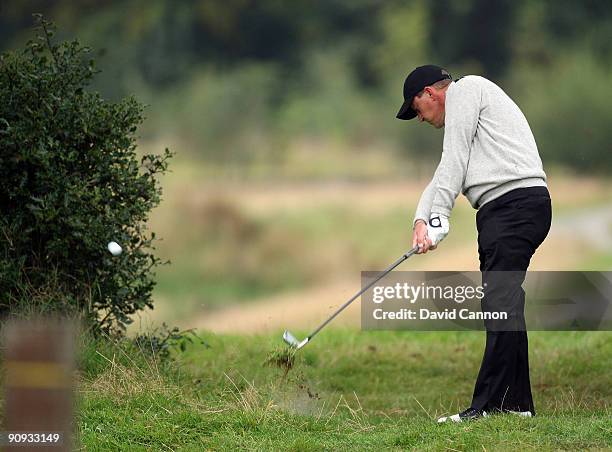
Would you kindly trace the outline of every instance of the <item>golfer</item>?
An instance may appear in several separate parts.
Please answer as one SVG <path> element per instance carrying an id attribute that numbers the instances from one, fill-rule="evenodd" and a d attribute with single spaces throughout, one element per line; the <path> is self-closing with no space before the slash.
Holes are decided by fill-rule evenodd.
<path id="1" fill-rule="evenodd" d="M 470 407 L 459 413 L 438 419 L 439 422 L 476 419 L 495 412 L 513 413 L 529 417 L 535 415 L 530 383 L 528 357 L 528 341 L 524 318 L 525 295 L 522 285 L 531 257 L 547 235 L 551 224 L 552 209 L 544 171 L 535 140 L 525 117 L 518 107 L 500 87 L 483 77 L 470 75 L 454 81 L 445 69 L 430 64 L 417 68 L 409 74 L 404 83 L 404 102 L 396 117 L 405 120 L 416 118 L 444 131 L 442 155 L 432 179 L 420 197 L 413 224 L 413 247 L 418 245 L 420 254 L 434 249 L 449 232 L 449 221 L 456 197 L 462 192 L 477 211 L 478 249 L 484 289 L 482 312 L 507 312 L 508 320 L 485 321 L 486 344 Z"/>

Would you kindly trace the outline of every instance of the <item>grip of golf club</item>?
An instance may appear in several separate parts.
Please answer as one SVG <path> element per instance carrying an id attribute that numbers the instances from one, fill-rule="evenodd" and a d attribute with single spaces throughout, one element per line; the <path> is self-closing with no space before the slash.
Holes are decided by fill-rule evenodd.
<path id="1" fill-rule="evenodd" d="M 417 253 L 419 249 L 418 245 L 417 245 L 409 251 L 404 254 L 404 257 L 407 258 L 411 257 L 413 254 Z"/>

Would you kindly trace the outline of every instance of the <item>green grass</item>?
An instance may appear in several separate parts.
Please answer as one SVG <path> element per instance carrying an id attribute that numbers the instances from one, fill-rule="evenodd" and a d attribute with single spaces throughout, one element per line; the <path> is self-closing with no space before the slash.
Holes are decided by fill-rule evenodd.
<path id="1" fill-rule="evenodd" d="M 588 268 L 604 269 L 609 272 L 612 267 L 612 255 L 608 251 L 603 253 L 596 253 L 587 257 L 582 265 L 583 267 Z"/>
<path id="2" fill-rule="evenodd" d="M 575 450 L 612 448 L 612 332 L 535 332 L 530 334 L 531 377 L 538 417 L 528 419 L 505 415 L 458 425 L 436 425 L 434 418 L 468 406 L 482 351 L 485 334 L 478 332 L 439 332 L 433 333 L 365 332 L 332 328 L 296 354 L 294 366 L 286 375 L 284 369 L 263 364 L 279 348 L 281 335 L 245 337 L 202 334 L 210 348 L 194 344 L 178 355 L 172 367 L 145 359 L 135 351 L 124 353 L 102 344 L 90 344 L 84 355 L 78 419 L 79 437 L 86 450 L 297 450 L 484 450 L 528 449 L 533 450 Z"/>

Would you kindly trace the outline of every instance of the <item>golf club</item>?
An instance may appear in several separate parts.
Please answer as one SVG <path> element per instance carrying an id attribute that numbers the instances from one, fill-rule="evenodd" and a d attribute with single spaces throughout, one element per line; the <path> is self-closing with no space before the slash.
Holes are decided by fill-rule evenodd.
<path id="1" fill-rule="evenodd" d="M 375 279 L 357 293 L 346 302 L 332 315 L 307 337 L 304 340 L 300 341 L 291 333 L 287 330 L 284 331 L 283 336 L 283 340 L 289 345 L 299 350 L 309 342 L 313 337 L 356 299 L 381 279 L 403 262 L 417 252 L 419 248 L 418 246 L 405 253 Z"/>

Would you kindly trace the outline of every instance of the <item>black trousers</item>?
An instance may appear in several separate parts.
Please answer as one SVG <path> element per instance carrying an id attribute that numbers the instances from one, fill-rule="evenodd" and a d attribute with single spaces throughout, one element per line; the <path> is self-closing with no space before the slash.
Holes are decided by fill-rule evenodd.
<path id="1" fill-rule="evenodd" d="M 531 187 L 514 190 L 486 204 L 477 212 L 477 221 L 480 267 L 483 276 L 484 294 L 482 301 L 482 312 L 506 311 L 509 316 L 507 321 L 485 321 L 486 343 L 482 362 L 475 386 L 471 407 L 489 412 L 500 411 L 530 411 L 535 415 L 530 383 L 528 356 L 528 341 L 524 316 L 525 294 L 522 285 L 532 255 L 548 234 L 552 216 L 551 202 L 548 190 L 544 187 Z"/>

